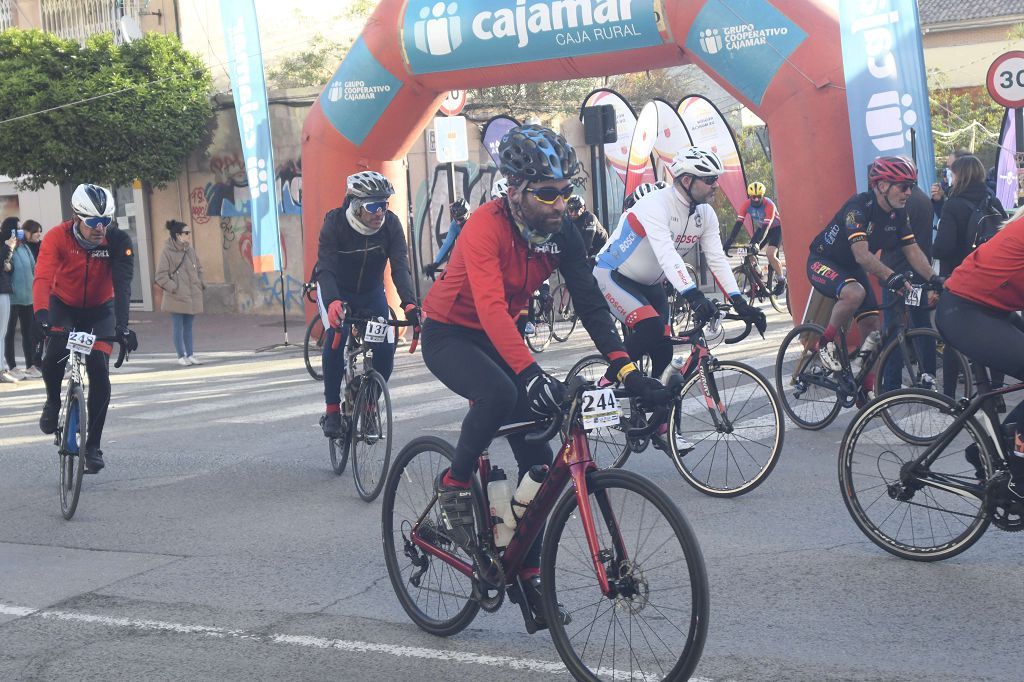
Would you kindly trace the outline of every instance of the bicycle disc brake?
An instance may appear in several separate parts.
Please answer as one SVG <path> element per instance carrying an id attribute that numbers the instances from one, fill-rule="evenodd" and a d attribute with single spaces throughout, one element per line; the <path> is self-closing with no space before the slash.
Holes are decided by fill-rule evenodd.
<path id="1" fill-rule="evenodd" d="M 480 550 L 474 554 L 474 573 L 472 583 L 472 596 L 479 604 L 482 609 L 488 612 L 495 612 L 503 604 L 505 593 L 505 574 L 500 559 L 487 550 Z"/>
<path id="2" fill-rule="evenodd" d="M 986 485 L 985 506 L 993 524 L 1002 530 L 1010 532 L 1018 532 L 1024 530 L 1024 501 L 1009 491 L 1010 474 L 1004 470 L 989 480 Z"/>

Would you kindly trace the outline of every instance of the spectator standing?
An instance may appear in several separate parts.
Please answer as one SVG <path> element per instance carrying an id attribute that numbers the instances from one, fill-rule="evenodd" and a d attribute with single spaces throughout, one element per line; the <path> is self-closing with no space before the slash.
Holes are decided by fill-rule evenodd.
<path id="1" fill-rule="evenodd" d="M 41 224 L 34 220 L 30 219 L 22 222 L 21 227 L 25 234 L 24 241 L 31 252 L 33 256 L 34 260 L 38 260 L 39 252 L 43 234 Z"/>
<path id="2" fill-rule="evenodd" d="M 9 322 L 5 330 L 4 345 L 4 357 L 7 371 L 17 379 L 34 378 L 41 378 L 41 373 L 35 365 L 34 320 L 32 302 L 32 288 L 35 266 L 35 259 L 25 240 L 25 231 L 15 223 L 14 242 L 10 258 L 11 264 L 11 309 Z M 15 352 L 15 335 L 20 322 L 23 355 L 25 370 L 20 370 L 17 366 Z"/>
<path id="3" fill-rule="evenodd" d="M 185 223 L 171 219 L 165 225 L 170 234 L 161 254 L 154 281 L 164 290 L 161 309 L 171 314 L 173 325 L 173 339 L 178 358 L 177 363 L 183 366 L 203 364 L 195 357 L 193 345 L 193 323 L 195 315 L 203 313 L 203 291 L 205 287 L 200 264 L 190 241 L 191 231 Z"/>
<path id="4" fill-rule="evenodd" d="M 15 217 L 8 217 L 0 225 L 0 329 L 6 330 L 11 312 L 13 257 L 13 248 L 16 242 L 14 231 L 19 220 Z M 5 368 L 0 371 L 0 383 L 17 383 L 21 379 L 14 375 Z"/>

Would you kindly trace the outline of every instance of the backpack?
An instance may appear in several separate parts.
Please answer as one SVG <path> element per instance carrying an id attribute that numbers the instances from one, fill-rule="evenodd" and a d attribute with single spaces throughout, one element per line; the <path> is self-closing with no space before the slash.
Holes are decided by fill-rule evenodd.
<path id="1" fill-rule="evenodd" d="M 972 252 L 997 234 L 1004 222 L 1008 219 L 1008 215 L 996 201 L 992 195 L 986 195 L 973 210 L 968 220 L 966 234 L 966 242 Z"/>

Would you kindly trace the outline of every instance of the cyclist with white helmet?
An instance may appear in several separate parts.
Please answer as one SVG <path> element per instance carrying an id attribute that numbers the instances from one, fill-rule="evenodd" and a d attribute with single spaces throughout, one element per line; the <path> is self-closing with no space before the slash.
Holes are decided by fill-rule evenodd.
<path id="1" fill-rule="evenodd" d="M 449 207 L 451 222 L 447 233 L 437 253 L 433 262 L 423 267 L 424 274 L 433 279 L 436 273 L 440 269 L 450 256 L 452 248 L 471 212 L 469 204 L 464 198 L 458 198 Z"/>
<path id="2" fill-rule="evenodd" d="M 664 189 L 668 184 L 660 180 L 654 183 L 642 183 L 635 188 L 624 200 L 623 205 L 623 211 L 628 210 L 634 206 L 641 198 L 654 191 L 660 189 Z"/>
<path id="3" fill-rule="evenodd" d="M 506 197 L 508 193 L 508 180 L 502 176 L 497 177 L 492 186 L 491 193 L 491 199 L 498 199 Z"/>
<path id="4" fill-rule="evenodd" d="M 132 241 L 126 233 L 111 227 L 115 214 L 115 199 L 108 189 L 92 184 L 80 184 L 71 197 L 73 217 L 49 230 L 43 238 L 33 282 L 33 303 L 37 325 L 44 331 L 87 331 L 99 337 L 86 361 L 89 386 L 87 412 L 89 419 L 85 449 L 86 473 L 98 473 L 105 465 L 100 448 L 102 434 L 110 398 L 109 357 L 113 347 L 107 339 L 116 338 L 131 352 L 139 347 L 135 333 L 128 328 L 131 283 L 134 271 Z M 51 338 L 47 341 L 42 360 L 42 373 L 46 389 L 46 398 L 39 424 L 43 433 L 52 435 L 56 431 L 61 399 L 60 389 L 67 357 L 66 342 Z"/>
<path id="5" fill-rule="evenodd" d="M 766 196 L 767 188 L 763 183 L 755 181 L 750 183 L 747 188 L 747 200 L 739 211 L 731 233 L 725 244 L 725 250 L 728 254 L 742 226 L 748 219 L 751 223 L 752 235 L 750 244 L 759 250 L 764 248 L 769 264 L 776 273 L 776 284 L 772 293 L 779 297 L 785 290 L 786 280 L 778 254 L 782 239 L 779 210 L 773 200 Z"/>
<path id="6" fill-rule="evenodd" d="M 405 233 L 396 214 L 387 208 L 395 189 L 385 176 L 375 171 L 364 171 L 348 176 L 346 197 L 342 206 L 327 212 L 319 237 L 317 271 L 318 308 L 327 332 L 323 348 L 325 412 L 320 421 L 325 437 L 342 438 L 347 426 L 341 413 L 341 398 L 345 364 L 345 342 L 334 344 L 334 335 L 340 333 L 343 340 L 349 336 L 349 325 L 344 324 L 345 304 L 363 313 L 388 319 L 390 315 L 383 281 L 385 266 L 390 262 L 392 279 L 398 292 L 407 320 L 415 325 L 419 324 L 419 307 L 412 284 Z M 394 366 L 395 344 L 391 338 L 373 345 L 373 367 L 387 381 Z"/>
<path id="7" fill-rule="evenodd" d="M 718 314 L 716 305 L 706 297 L 688 275 L 683 258 L 698 244 L 719 284 L 729 295 L 738 314 L 753 322 L 762 333 L 766 327 L 765 315 L 743 299 L 722 247 L 717 216 L 708 202 L 713 198 L 723 166 L 716 154 L 691 146 L 679 152 L 668 169 L 675 179 L 671 186 L 649 192 L 622 216 L 608 243 L 599 255 L 593 273 L 615 316 L 631 331 L 625 343 L 631 359 L 635 361 L 644 355 L 650 356 L 652 376 L 660 376 L 672 360 L 672 346 L 668 338 L 669 306 L 663 283 L 666 279 L 688 302 L 697 322 L 703 323 Z"/>

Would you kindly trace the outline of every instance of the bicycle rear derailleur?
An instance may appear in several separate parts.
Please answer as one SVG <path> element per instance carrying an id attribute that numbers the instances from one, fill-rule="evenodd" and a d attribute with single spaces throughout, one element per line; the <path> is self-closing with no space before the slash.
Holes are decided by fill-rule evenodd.
<path id="1" fill-rule="evenodd" d="M 1024 501 L 1009 491 L 1008 486 L 1010 475 L 1008 471 L 1001 471 L 989 480 L 986 485 L 985 504 L 987 512 L 993 524 L 1004 531 L 1017 532 L 1024 530 Z"/>

